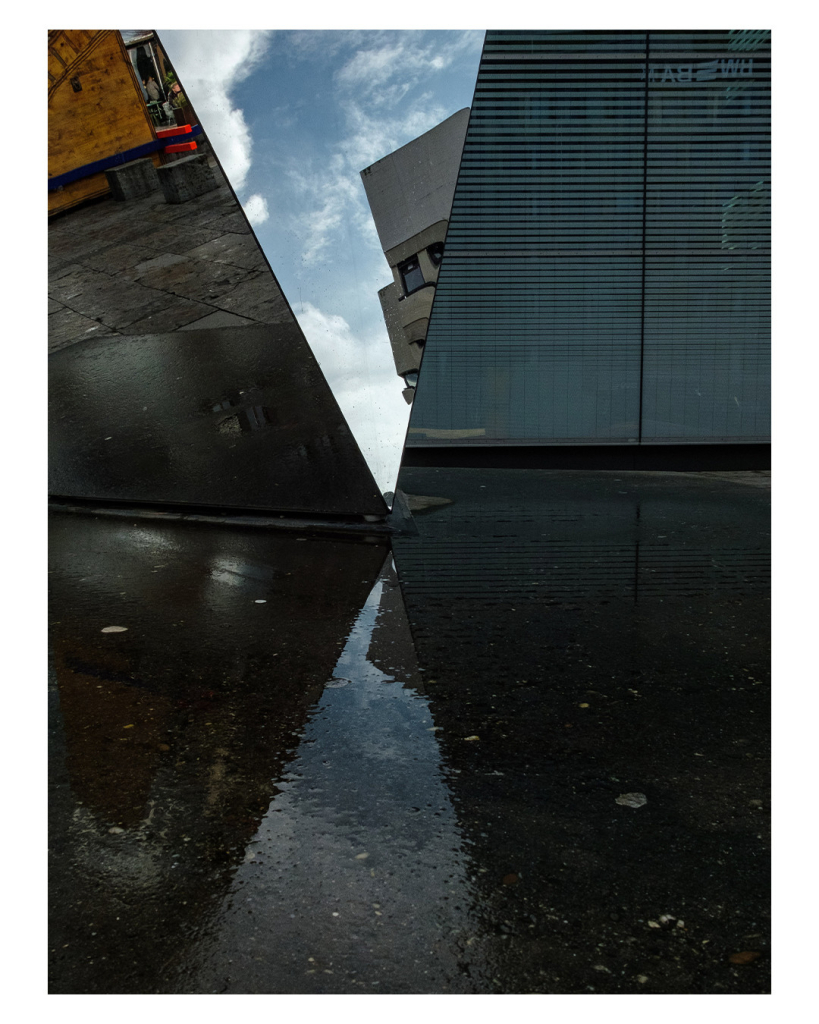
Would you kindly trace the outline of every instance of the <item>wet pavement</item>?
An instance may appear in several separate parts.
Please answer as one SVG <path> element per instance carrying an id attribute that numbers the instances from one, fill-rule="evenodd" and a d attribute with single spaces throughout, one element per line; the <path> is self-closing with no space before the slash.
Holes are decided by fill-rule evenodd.
<path id="1" fill-rule="evenodd" d="M 55 993 L 757 993 L 768 992 L 769 475 L 405 469 L 398 484 L 411 498 L 417 534 L 347 538 L 67 513 L 51 515 L 51 857 L 50 990 Z"/>
<path id="2" fill-rule="evenodd" d="M 243 212 L 212 156 L 209 160 L 218 188 L 178 205 L 166 204 L 161 190 L 139 200 L 118 203 L 109 197 L 69 211 L 48 222 L 48 344 L 50 353 L 89 338 L 139 335 L 290 322 L 292 315 Z"/>

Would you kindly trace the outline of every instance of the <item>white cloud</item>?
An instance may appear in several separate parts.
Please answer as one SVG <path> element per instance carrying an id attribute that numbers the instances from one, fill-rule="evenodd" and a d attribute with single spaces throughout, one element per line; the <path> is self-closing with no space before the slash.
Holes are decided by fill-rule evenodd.
<path id="1" fill-rule="evenodd" d="M 336 314 L 326 313 L 309 302 L 305 302 L 297 309 L 297 317 L 314 354 L 338 398 L 341 393 L 357 393 L 374 385 L 394 384 L 400 394 L 402 380 L 396 375 L 388 340 L 385 346 L 383 337 L 365 339 L 355 335 L 345 317 Z"/>
<path id="2" fill-rule="evenodd" d="M 245 30 L 208 30 L 180 31 L 160 30 L 159 35 L 178 74 L 184 89 L 191 100 L 205 130 L 232 185 L 237 192 L 244 188 L 252 157 L 252 138 L 242 110 L 234 106 L 230 95 L 235 86 L 249 76 L 264 56 L 269 42 L 269 32 Z"/>
<path id="3" fill-rule="evenodd" d="M 245 212 L 252 226 L 258 225 L 263 223 L 269 219 L 269 212 L 266 199 L 262 196 L 258 194 L 254 194 L 242 203 Z"/>
<path id="4" fill-rule="evenodd" d="M 349 221 L 349 208 L 357 202 L 356 181 L 336 154 L 331 160 L 328 168 L 313 172 L 302 164 L 297 169 L 291 169 L 290 178 L 293 185 L 304 198 L 305 202 L 298 215 L 299 232 L 303 240 L 302 262 L 309 267 L 321 260 L 330 242 L 330 236 Z"/>
<path id="5" fill-rule="evenodd" d="M 307 201 L 299 213 L 299 223 L 292 226 L 302 238 L 302 262 L 307 268 L 321 263 L 340 247 L 340 231 L 353 227 L 375 251 L 379 244 L 358 172 L 438 124 L 455 111 L 434 102 L 432 90 L 418 93 L 418 86 L 451 65 L 464 52 L 480 50 L 483 32 L 448 33 L 443 40 L 430 42 L 428 34 L 401 32 L 368 34 L 347 40 L 358 48 L 335 74 L 336 100 L 345 131 L 326 164 L 316 171 L 302 158 L 291 163 L 290 180 Z"/>
<path id="6" fill-rule="evenodd" d="M 425 75 L 436 73 L 448 67 L 460 52 L 480 44 L 481 33 L 461 33 L 438 45 L 431 43 L 420 46 L 415 32 L 391 34 L 389 39 L 378 37 L 370 47 L 361 49 L 337 72 L 336 79 L 341 87 L 370 95 L 376 104 L 390 103 L 393 97 L 400 96 L 423 79 Z M 390 88 L 385 93 L 385 85 L 397 78 Z"/>
<path id="7" fill-rule="evenodd" d="M 300 214 L 298 227 L 303 239 L 302 261 L 307 266 L 314 266 L 338 247 L 337 232 L 344 227 L 353 226 L 373 248 L 379 249 L 377 236 L 360 179 L 360 171 L 396 148 L 435 126 L 451 112 L 439 105 L 431 103 L 431 93 L 419 98 L 420 107 L 410 111 L 403 117 L 370 114 L 361 104 L 349 101 L 342 105 L 349 133 L 336 146 L 336 150 L 327 166 L 315 172 L 302 162 L 290 171 L 291 180 L 310 205 Z"/>
<path id="8" fill-rule="evenodd" d="M 454 111 L 449 111 L 439 104 L 432 104 L 432 93 L 426 92 L 417 99 L 415 106 L 400 117 L 386 113 L 368 111 L 362 104 L 348 100 L 343 107 L 351 132 L 341 143 L 339 148 L 350 168 L 355 170 L 356 180 L 360 171 L 385 155 L 433 127 Z"/>
<path id="9" fill-rule="evenodd" d="M 297 311 L 297 318 L 340 407 L 342 412 L 382 490 L 393 489 L 399 466 L 410 410 L 402 396 L 403 383 L 396 374 L 385 329 L 368 339 L 356 336 L 347 321 L 341 316 L 323 311 L 307 301 Z"/>

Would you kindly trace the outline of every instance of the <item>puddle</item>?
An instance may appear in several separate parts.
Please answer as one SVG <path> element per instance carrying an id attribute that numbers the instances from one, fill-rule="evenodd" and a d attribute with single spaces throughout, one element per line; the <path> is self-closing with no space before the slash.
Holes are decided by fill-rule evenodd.
<path id="1" fill-rule="evenodd" d="M 451 497 L 418 517 L 418 533 L 392 538 L 397 575 L 382 544 L 158 521 L 51 516 L 51 984 L 53 992 L 505 993 L 674 992 L 765 991 L 767 983 L 768 581 L 769 505 L 763 490 L 685 475 L 417 470 L 406 473 L 408 493 Z M 726 956 L 744 949 L 760 956 L 729 974 Z M 725 905 L 737 945 L 725 947 Z"/>
<path id="2" fill-rule="evenodd" d="M 199 961 L 194 972 L 180 964 L 175 991 L 297 992 L 326 991 L 469 991 L 458 949 L 475 931 L 477 922 L 471 918 L 468 860 L 447 784 L 427 700 L 412 686 L 413 665 L 396 675 L 382 671 L 368 658 L 386 586 L 396 586 L 392 569 L 377 582 L 363 608 L 291 762 L 282 775 L 278 793 L 248 847 L 248 851 L 195 959 Z M 330 987 L 324 968 L 334 973 Z"/>

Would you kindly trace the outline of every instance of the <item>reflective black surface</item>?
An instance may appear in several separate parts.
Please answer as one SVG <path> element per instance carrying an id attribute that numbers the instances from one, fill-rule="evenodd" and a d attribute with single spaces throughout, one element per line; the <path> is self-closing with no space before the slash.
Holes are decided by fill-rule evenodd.
<path id="1" fill-rule="evenodd" d="M 50 850 L 52 991 L 155 991 L 199 945 L 276 793 L 313 708 L 333 674 L 347 638 L 388 553 L 383 543 L 347 542 L 200 526 L 123 521 L 68 514 L 51 516 L 51 660 L 50 711 L 55 770 L 52 776 Z"/>
<path id="2" fill-rule="evenodd" d="M 453 770 L 450 785 L 463 831 L 474 839 L 473 862 L 490 869 L 477 875 L 482 945 L 504 992 L 691 992 L 764 991 L 768 983 L 768 835 L 770 498 L 766 473 L 577 473 L 571 471 L 403 469 L 398 485 L 408 493 L 450 499 L 415 514 L 419 537 L 394 538 L 394 554 L 444 759 Z M 616 803 L 631 792 L 647 798 L 639 808 Z M 734 965 L 729 958 L 738 953 L 754 953 L 748 964 Z"/>
<path id="3" fill-rule="evenodd" d="M 95 499 L 290 511 L 384 515 L 387 510 L 370 471 L 295 321 L 277 324 L 188 331 L 120 338 L 92 338 L 51 354 L 49 362 L 49 492 L 54 495 Z"/>
<path id="4" fill-rule="evenodd" d="M 405 469 L 401 478 L 419 532 L 392 539 L 396 576 L 384 546 L 245 530 L 62 515 L 52 525 L 52 771 L 50 984 L 53 992 L 350 993 L 762 993 L 769 987 L 768 874 L 768 477 L 764 474 L 687 474 Z"/>
<path id="5" fill-rule="evenodd" d="M 71 498 L 349 515 L 384 515 L 387 510 L 374 479 L 239 204 L 184 94 L 174 91 L 174 123 L 197 148 L 193 154 L 169 152 L 155 132 L 124 47 L 110 55 L 111 67 L 93 86 L 97 95 L 120 110 L 122 124 L 100 123 L 87 103 L 50 109 L 52 159 L 68 138 L 85 139 L 97 155 L 113 158 L 151 137 L 151 159 L 165 176 L 173 171 L 183 202 L 168 202 L 147 156 L 141 171 L 157 186 L 148 193 L 123 191 L 123 202 L 106 195 L 89 202 L 65 196 L 48 226 L 48 294 L 50 494 Z M 74 57 L 85 73 L 96 74 L 94 39 Z M 87 33 L 73 33 L 78 46 Z M 84 171 L 76 186 L 90 181 Z"/>

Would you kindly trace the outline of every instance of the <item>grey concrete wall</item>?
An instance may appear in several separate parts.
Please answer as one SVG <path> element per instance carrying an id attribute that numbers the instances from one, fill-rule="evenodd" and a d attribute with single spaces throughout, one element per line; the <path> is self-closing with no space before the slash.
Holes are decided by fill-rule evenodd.
<path id="1" fill-rule="evenodd" d="M 434 223 L 449 218 L 469 117 L 469 108 L 464 108 L 435 127 L 361 172 L 362 179 L 382 247 L 386 252 Z"/>
<path id="2" fill-rule="evenodd" d="M 401 307 L 398 300 L 401 294 L 394 283 L 380 290 L 379 296 L 392 349 L 397 374 L 401 376 L 407 372 L 419 369 L 421 356 L 421 346 L 409 340 L 404 330 L 404 326 L 401 321 Z M 422 338 L 425 337 L 429 314 L 427 309 Z M 431 307 L 431 294 L 429 303 Z"/>

